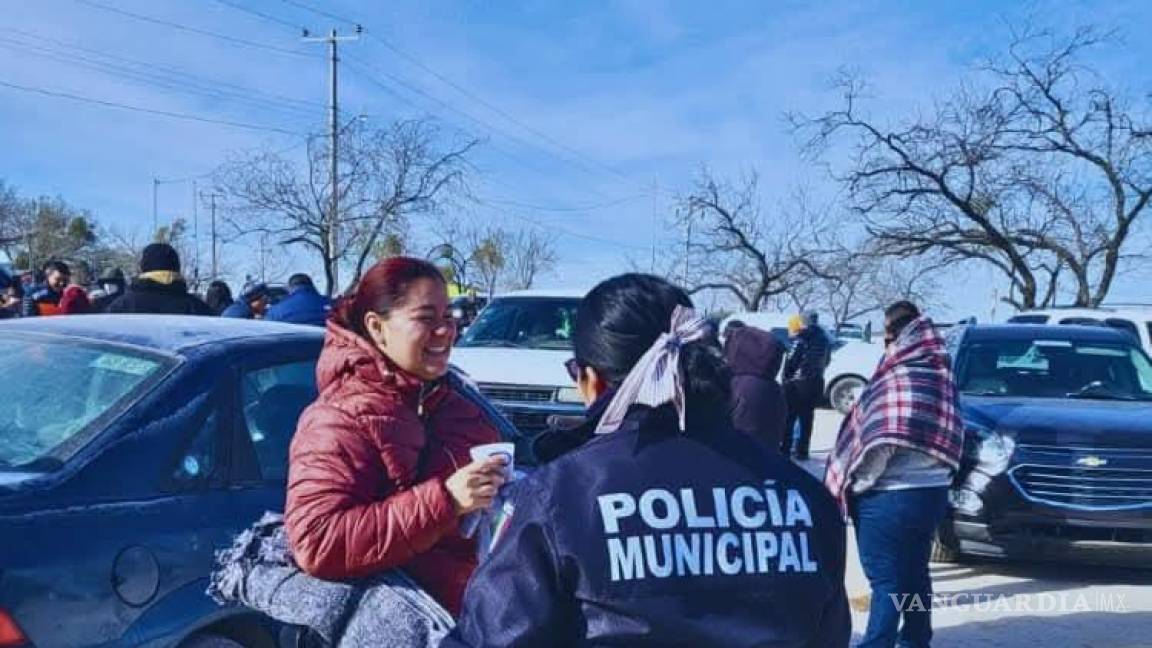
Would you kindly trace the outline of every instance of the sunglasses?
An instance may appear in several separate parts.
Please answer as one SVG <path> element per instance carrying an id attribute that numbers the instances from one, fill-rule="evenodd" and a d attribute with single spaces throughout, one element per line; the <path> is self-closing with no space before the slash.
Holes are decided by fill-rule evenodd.
<path id="1" fill-rule="evenodd" d="M 575 356 L 565 361 L 564 365 L 572 381 L 578 384 L 582 372 L 582 368 Z"/>

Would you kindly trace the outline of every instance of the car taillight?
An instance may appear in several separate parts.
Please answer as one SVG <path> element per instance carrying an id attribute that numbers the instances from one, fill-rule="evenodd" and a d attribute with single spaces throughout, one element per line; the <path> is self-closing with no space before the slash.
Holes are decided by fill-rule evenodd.
<path id="1" fill-rule="evenodd" d="M 27 640 L 23 633 L 12 617 L 4 610 L 0 608 L 0 647 L 6 648 L 27 645 Z"/>

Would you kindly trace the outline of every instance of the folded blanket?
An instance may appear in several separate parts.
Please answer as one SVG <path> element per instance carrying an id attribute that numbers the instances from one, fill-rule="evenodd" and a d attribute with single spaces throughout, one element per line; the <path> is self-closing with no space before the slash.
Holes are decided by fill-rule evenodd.
<path id="1" fill-rule="evenodd" d="M 437 646 L 454 626 L 452 616 L 400 570 L 392 570 L 370 578 L 345 582 L 324 581 L 306 574 L 295 565 L 290 554 L 281 515 L 269 512 L 250 528 L 239 535 L 230 548 L 217 552 L 217 568 L 211 576 L 208 594 L 222 604 L 244 605 L 283 623 L 311 628 L 330 645 L 340 648 Z"/>

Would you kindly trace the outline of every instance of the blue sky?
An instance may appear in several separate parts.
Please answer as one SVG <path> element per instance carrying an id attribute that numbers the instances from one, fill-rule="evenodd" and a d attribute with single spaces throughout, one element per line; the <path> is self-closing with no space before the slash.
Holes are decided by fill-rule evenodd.
<path id="1" fill-rule="evenodd" d="M 372 77 L 349 65 L 342 70 L 343 115 L 365 113 L 378 123 L 409 116 L 437 116 L 449 129 L 487 138 L 474 160 L 482 173 L 472 180 L 475 193 L 494 202 L 461 209 L 473 217 L 516 225 L 529 218 L 556 233 L 561 267 L 546 284 L 584 286 L 627 267 L 629 258 L 648 260 L 655 241 L 658 258 L 673 242 L 661 217 L 703 164 L 724 175 L 759 169 L 766 206 L 784 200 L 798 182 L 830 194 L 826 173 L 802 161 L 780 115 L 790 109 L 813 114 L 836 104 L 827 79 L 846 64 L 867 74 L 875 93 L 871 109 L 881 116 L 907 114 L 954 86 L 972 63 L 1003 41 L 1005 20 L 1018 20 L 1028 12 L 1059 28 L 1086 22 L 1120 27 L 1127 43 L 1102 53 L 1096 65 L 1134 89 L 1152 89 L 1152 47 L 1136 27 L 1152 25 L 1152 3 L 1038 2 L 1026 6 L 1004 2 L 840 2 L 623 0 L 594 2 L 455 0 L 377 2 L 303 0 L 304 4 L 362 22 L 369 36 L 343 47 L 356 68 L 371 67 Z M 327 78 L 324 46 L 301 43 L 297 29 L 226 6 L 232 3 L 314 31 L 351 26 L 303 9 L 286 0 L 4 0 L 0 28 L 0 81 L 157 109 L 298 132 L 319 132 L 325 121 Z M 56 194 L 93 211 L 101 221 L 143 237 L 151 222 L 152 178 L 183 178 L 206 174 L 233 151 L 262 146 L 286 148 L 300 136 L 166 118 L 0 88 L 0 176 L 26 194 Z M 241 98 L 194 94 L 178 83 L 165 88 L 90 69 L 60 58 L 60 43 L 170 68 L 234 86 Z M 989 314 L 993 281 L 984 272 L 968 270 L 948 297 L 948 315 Z M 161 220 L 191 215 L 191 184 L 174 182 L 160 188 Z M 250 47 L 117 14 L 92 3 L 288 50 L 301 55 Z M 516 118 L 527 130 L 412 64 L 397 49 Z M 253 257 L 245 244 L 230 243 L 224 255 L 241 266 Z M 1141 298 L 1140 282 L 1128 279 L 1117 287 L 1116 298 Z M 284 269 L 315 268 L 303 260 Z M 508 203 L 549 207 L 541 211 Z"/>

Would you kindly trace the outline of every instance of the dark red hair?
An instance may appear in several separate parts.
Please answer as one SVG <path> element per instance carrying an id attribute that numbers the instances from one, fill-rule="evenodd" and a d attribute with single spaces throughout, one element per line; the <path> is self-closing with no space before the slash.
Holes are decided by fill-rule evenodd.
<path id="1" fill-rule="evenodd" d="M 386 317 L 395 309 L 403 305 L 412 284 L 421 279 L 430 279 L 443 283 L 447 282 L 438 268 L 428 261 L 409 257 L 394 257 L 379 262 L 370 268 L 348 294 L 340 299 L 333 311 L 333 319 L 340 325 L 364 337 L 368 338 L 363 319 L 370 311 Z"/>

